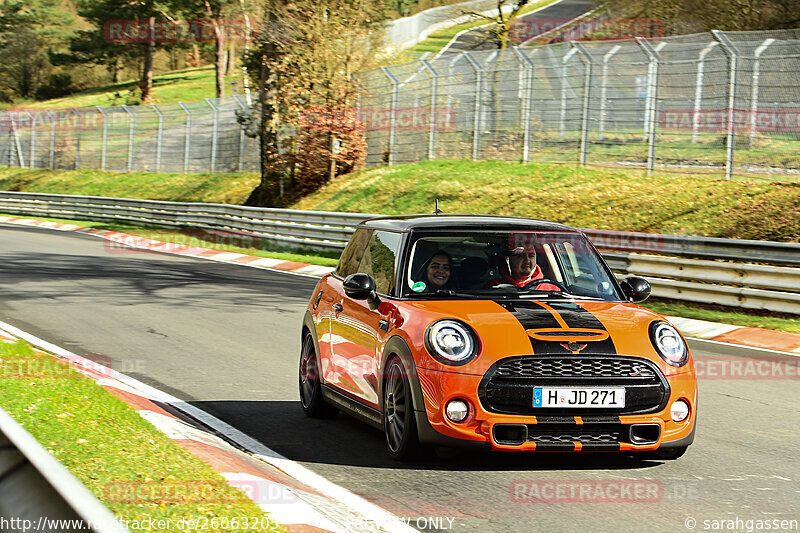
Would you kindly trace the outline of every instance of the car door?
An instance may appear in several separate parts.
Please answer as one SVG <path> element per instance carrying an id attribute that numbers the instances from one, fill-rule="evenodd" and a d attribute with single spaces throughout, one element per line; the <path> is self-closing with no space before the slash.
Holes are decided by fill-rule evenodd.
<path id="1" fill-rule="evenodd" d="M 344 362 L 338 354 L 350 351 L 345 345 L 352 341 L 346 337 L 342 337 L 342 331 L 338 324 L 339 316 L 343 309 L 345 296 L 342 287 L 342 282 L 347 276 L 356 273 L 372 234 L 371 230 L 361 228 L 356 230 L 342 254 L 336 270 L 329 279 L 324 295 L 329 306 L 325 318 L 325 322 L 319 325 L 318 336 L 320 340 L 320 353 L 323 381 L 338 388 L 342 388 L 342 366 Z"/>
<path id="2" fill-rule="evenodd" d="M 388 321 L 381 311 L 391 307 L 384 303 L 374 309 L 367 300 L 355 300 L 347 296 L 340 283 L 337 287 L 340 308 L 331 321 L 331 350 L 335 368 L 337 382 L 328 384 L 337 386 L 340 390 L 366 404 L 377 409 L 379 405 L 378 393 L 379 349 L 383 334 L 388 326 Z M 357 271 L 368 274 L 375 279 L 377 292 L 382 300 L 388 299 L 394 290 L 394 275 L 397 252 L 400 242 L 400 234 L 382 231 L 374 231 L 364 251 Z"/>

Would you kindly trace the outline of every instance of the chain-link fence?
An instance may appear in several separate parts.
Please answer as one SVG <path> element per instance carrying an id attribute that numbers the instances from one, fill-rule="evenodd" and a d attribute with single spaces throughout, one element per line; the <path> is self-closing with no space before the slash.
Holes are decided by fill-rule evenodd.
<path id="1" fill-rule="evenodd" d="M 43 109 L 0 112 L 0 164 L 32 168 L 67 169 L 98 169 L 117 172 L 145 171 L 156 172 L 228 172 L 257 171 L 259 167 L 258 140 L 246 134 L 246 130 L 239 122 L 238 117 L 249 113 L 250 107 L 245 96 L 238 95 L 224 100 L 212 99 L 187 103 L 140 106 L 121 106 L 72 109 Z"/>
<path id="2" fill-rule="evenodd" d="M 800 175 L 800 29 L 769 32 L 716 32 L 652 40 L 560 43 L 540 47 L 468 52 L 363 72 L 358 76 L 363 85 L 359 109 L 366 126 L 369 151 L 367 162 L 371 165 L 405 163 L 433 159 L 486 159 L 607 164 L 671 171 L 761 175 L 765 174 Z"/>
<path id="3" fill-rule="evenodd" d="M 770 32 L 709 33 L 653 40 L 562 43 L 539 47 L 446 54 L 438 58 L 360 72 L 359 115 L 365 126 L 369 165 L 395 164 L 437 159 L 490 159 L 612 165 L 653 170 L 757 176 L 800 177 L 800 29 Z M 102 169 L 112 171 L 191 172 L 258 171 L 258 139 L 248 136 L 237 118 L 251 109 L 243 95 L 227 99 L 165 105 L 0 112 L 0 161 L 1 165 L 58 169 Z"/>

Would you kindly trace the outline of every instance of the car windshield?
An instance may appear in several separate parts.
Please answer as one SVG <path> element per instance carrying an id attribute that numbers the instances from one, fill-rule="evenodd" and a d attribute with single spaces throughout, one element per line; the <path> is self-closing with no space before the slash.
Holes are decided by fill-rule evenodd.
<path id="1" fill-rule="evenodd" d="M 584 298 L 617 301 L 622 299 L 617 287 L 598 254 L 582 235 L 571 232 L 548 232 L 525 230 L 503 231 L 470 231 L 417 235 L 412 238 L 408 267 L 405 271 L 403 293 L 405 297 L 428 298 L 545 298 L 549 299 Z"/>

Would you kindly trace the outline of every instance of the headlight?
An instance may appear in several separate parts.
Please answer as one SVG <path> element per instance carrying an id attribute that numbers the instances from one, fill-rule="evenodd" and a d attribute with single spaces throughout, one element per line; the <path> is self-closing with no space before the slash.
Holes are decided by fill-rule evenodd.
<path id="1" fill-rule="evenodd" d="M 665 322 L 659 321 L 652 323 L 650 327 L 650 334 L 651 340 L 656 350 L 665 361 L 672 366 L 679 367 L 685 365 L 688 359 L 688 349 L 682 337 L 674 327 Z"/>
<path id="2" fill-rule="evenodd" d="M 433 357 L 447 365 L 457 366 L 465 364 L 472 360 L 477 353 L 477 344 L 475 336 L 468 326 L 460 322 L 452 320 L 440 320 L 430 325 L 427 330 L 425 340 L 426 347 Z"/>

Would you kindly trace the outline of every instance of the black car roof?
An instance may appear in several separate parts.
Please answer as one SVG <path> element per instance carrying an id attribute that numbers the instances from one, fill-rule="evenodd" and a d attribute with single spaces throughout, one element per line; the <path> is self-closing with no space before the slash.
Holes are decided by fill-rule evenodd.
<path id="1" fill-rule="evenodd" d="M 403 232 L 418 230 L 441 229 L 456 229 L 460 230 L 477 229 L 504 229 L 511 226 L 538 231 L 565 231 L 579 233 L 577 229 L 559 223 L 519 217 L 491 215 L 449 214 L 424 214 L 422 215 L 411 215 L 382 217 L 365 220 L 359 225 L 374 229 L 382 229 Z"/>

